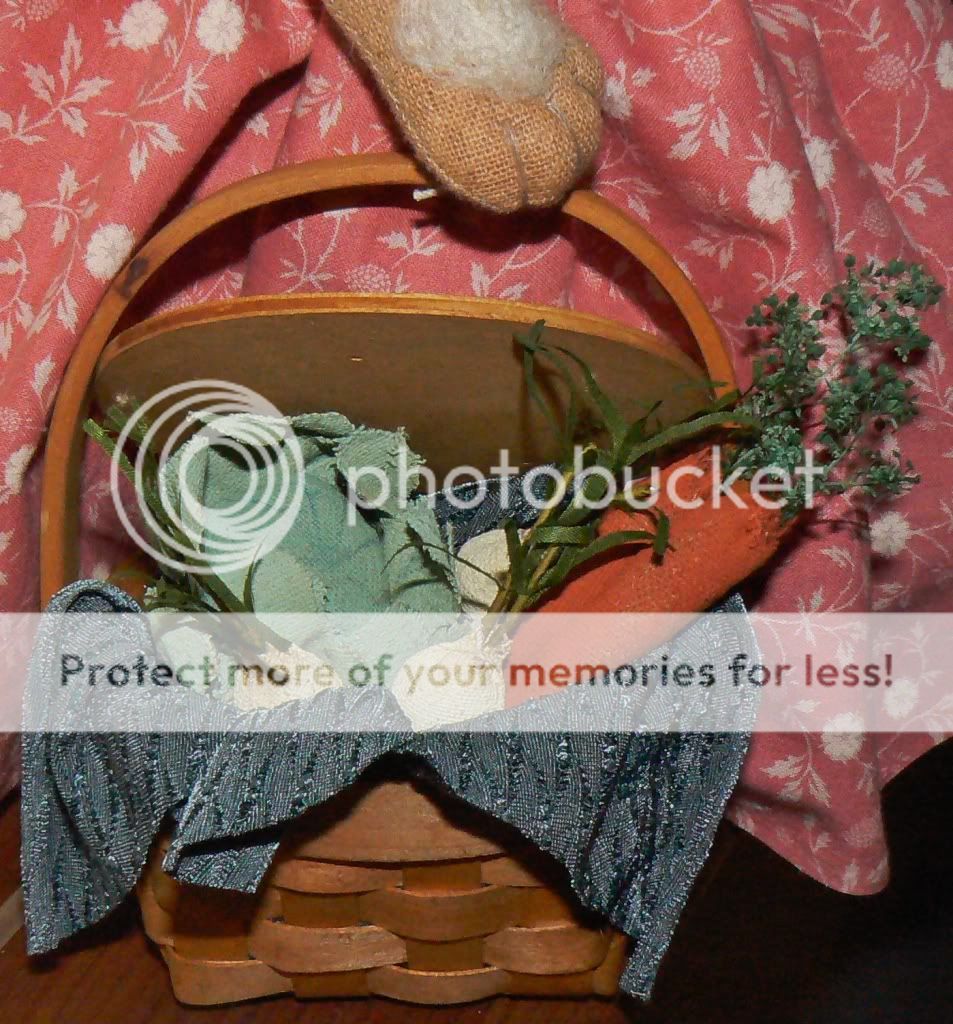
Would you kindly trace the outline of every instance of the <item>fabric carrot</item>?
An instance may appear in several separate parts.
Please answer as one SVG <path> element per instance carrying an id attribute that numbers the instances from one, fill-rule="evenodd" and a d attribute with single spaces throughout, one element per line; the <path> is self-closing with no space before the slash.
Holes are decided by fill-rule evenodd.
<path id="1" fill-rule="evenodd" d="M 734 496 L 745 507 L 738 508 L 729 495 L 720 495 L 720 507 L 714 507 L 711 452 L 706 450 L 680 460 L 660 474 L 661 493 L 655 508 L 665 513 L 670 523 L 670 546 L 661 558 L 649 547 L 615 549 L 601 564 L 592 565 L 545 600 L 537 610 L 551 612 L 696 612 L 709 606 L 771 558 L 793 520 L 783 523 L 781 510 L 756 504 L 747 480 L 740 480 L 733 488 Z M 600 536 L 623 530 L 653 528 L 652 512 L 631 512 L 618 508 L 609 510 L 599 524 Z M 703 475 L 677 475 L 688 468 Z"/>
<path id="2" fill-rule="evenodd" d="M 718 508 L 713 501 L 712 453 L 706 449 L 679 460 L 660 474 L 660 494 L 655 509 L 665 513 L 670 523 L 670 547 L 660 559 L 650 547 L 620 547 L 588 565 L 545 598 L 536 610 L 543 613 L 595 613 L 592 619 L 574 620 L 575 630 L 545 614 L 528 619 L 517 632 L 510 658 L 511 667 L 536 661 L 537 651 L 550 664 L 573 666 L 603 663 L 613 668 L 638 658 L 670 639 L 684 619 L 647 615 L 639 620 L 637 634 L 619 632 L 618 621 L 599 619 L 598 613 L 698 613 L 708 608 L 772 558 L 797 519 L 785 519 L 781 510 L 756 504 L 747 481 L 739 481 L 732 489 L 740 509 L 729 495 L 721 494 Z M 624 530 L 653 529 L 654 513 L 609 509 L 599 524 L 600 537 Z M 505 701 L 510 708 L 555 689 L 525 684 L 528 676 L 512 674 Z"/>

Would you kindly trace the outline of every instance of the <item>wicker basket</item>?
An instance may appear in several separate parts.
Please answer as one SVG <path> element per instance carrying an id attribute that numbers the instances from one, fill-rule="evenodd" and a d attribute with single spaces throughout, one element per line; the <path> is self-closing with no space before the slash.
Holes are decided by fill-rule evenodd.
<path id="1" fill-rule="evenodd" d="M 609 996 L 615 993 L 626 950 L 625 936 L 592 923 L 569 892 L 555 863 L 502 831 L 496 822 L 444 794 L 407 781 L 368 781 L 300 819 L 288 830 L 267 880 L 255 897 L 184 885 L 165 875 L 160 866 L 166 843 L 157 843 L 138 891 L 146 931 L 167 960 L 176 997 L 183 1003 L 208 1005 L 292 992 L 300 998 L 382 996 L 418 1004 L 456 1004 L 502 994 L 532 996 Z"/>
<path id="2" fill-rule="evenodd" d="M 41 593 L 44 604 L 78 574 L 78 514 L 84 419 L 93 400 L 105 407 L 120 393 L 144 401 L 164 388 L 188 380 L 216 378 L 250 386 L 287 414 L 335 408 L 354 421 L 391 429 L 402 426 L 436 472 L 461 464 L 488 468 L 502 446 L 519 461 L 545 461 L 546 423 L 526 403 L 522 368 L 512 345 L 513 332 L 543 317 L 555 341 L 573 348 L 636 410 L 664 395 L 672 415 L 681 418 L 707 399 L 697 384 L 706 374 L 724 390 L 735 386 L 731 364 L 716 326 L 695 290 L 665 250 L 624 213 L 591 192 L 574 192 L 562 211 L 607 235 L 649 268 L 680 310 L 698 342 L 704 368 L 663 339 L 601 317 L 507 301 L 418 295 L 279 295 L 230 300 L 161 314 L 112 334 L 142 286 L 192 239 L 235 214 L 296 196 L 325 192 L 352 206 L 356 187 L 427 185 L 412 162 L 398 155 L 331 159 L 274 171 L 237 183 L 189 208 L 152 237 L 117 275 L 81 337 L 57 397 L 46 445 L 41 516 Z M 437 791 L 422 792 L 410 782 L 377 781 L 320 808 L 291 827 L 267 883 L 255 898 L 177 884 L 160 870 L 162 844 L 156 846 L 139 890 L 146 931 L 164 952 L 177 998 L 188 1004 L 214 1004 L 290 992 L 304 997 L 381 995 L 425 1005 L 460 1003 L 500 994 L 557 996 L 610 995 L 615 991 L 626 950 L 622 936 L 583 920 L 554 871 L 511 835 L 500 835 L 486 816 Z"/>

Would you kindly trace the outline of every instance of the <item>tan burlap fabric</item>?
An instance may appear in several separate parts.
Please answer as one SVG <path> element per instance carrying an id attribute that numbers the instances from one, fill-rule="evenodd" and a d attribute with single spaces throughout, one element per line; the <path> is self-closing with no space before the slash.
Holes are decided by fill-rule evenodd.
<path id="1" fill-rule="evenodd" d="M 602 67 L 592 50 L 568 29 L 563 58 L 555 70 L 548 95 L 523 99 L 506 99 L 493 92 L 455 86 L 431 77 L 402 59 L 393 45 L 394 0 L 325 0 L 326 7 L 368 65 L 416 155 L 440 183 L 464 199 L 498 212 L 510 212 L 526 206 L 542 207 L 558 204 L 593 161 L 601 138 Z"/>

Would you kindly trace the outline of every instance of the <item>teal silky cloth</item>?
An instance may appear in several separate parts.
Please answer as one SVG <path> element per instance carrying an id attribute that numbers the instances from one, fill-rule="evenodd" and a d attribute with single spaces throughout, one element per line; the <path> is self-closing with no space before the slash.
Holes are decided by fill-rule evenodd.
<path id="1" fill-rule="evenodd" d="M 40 954 L 106 914 L 130 893 L 144 866 L 149 847 L 168 814 L 175 819 L 166 867 L 183 882 L 252 892 L 257 888 L 276 850 L 284 824 L 340 792 L 385 755 L 407 757 L 431 771 L 457 796 L 508 824 L 563 865 L 581 903 L 633 937 L 633 948 L 621 982 L 625 992 L 646 995 L 737 779 L 747 745 L 745 733 L 656 734 L 635 731 L 651 696 L 613 686 L 580 693 L 580 714 L 606 714 L 605 701 L 610 700 L 621 730 L 612 733 L 564 732 L 546 728 L 558 696 L 495 713 L 497 732 L 415 733 L 388 690 L 343 687 L 267 711 L 241 712 L 230 703 L 185 690 L 136 698 L 186 702 L 193 727 L 189 733 L 62 733 L 47 729 L 23 734 L 22 864 L 29 951 Z M 751 636 L 711 630 L 703 619 L 669 644 L 670 657 L 711 661 L 724 676 L 735 652 L 751 649 Z M 139 606 L 120 591 L 97 580 L 67 586 L 51 603 L 51 612 L 136 612 Z M 59 687 L 58 644 L 66 615 L 50 616 L 42 626 L 30 674 L 28 699 L 42 704 L 52 687 Z M 141 651 L 155 658 L 145 619 L 131 613 L 121 618 L 126 635 L 118 655 Z M 72 632 L 71 648 L 102 658 L 102 637 Z M 735 696 L 738 704 L 726 710 L 742 728 L 751 723 L 753 699 Z M 61 699 L 82 701 L 82 690 L 60 689 Z M 711 700 L 733 699 L 724 689 L 712 688 Z M 261 716 L 269 716 L 270 732 L 256 732 Z M 726 602 L 726 611 L 744 610 L 739 598 Z M 365 722 L 375 731 L 354 732 Z"/>

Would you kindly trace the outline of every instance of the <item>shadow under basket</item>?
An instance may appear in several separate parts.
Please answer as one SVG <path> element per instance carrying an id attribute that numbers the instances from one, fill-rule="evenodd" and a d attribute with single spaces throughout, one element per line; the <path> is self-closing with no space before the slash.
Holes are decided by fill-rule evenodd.
<path id="1" fill-rule="evenodd" d="M 558 863 L 527 844 L 516 832 L 441 790 L 413 781 L 382 781 L 378 772 L 288 826 L 272 866 L 256 895 L 178 883 L 160 868 L 168 840 L 157 840 L 137 892 L 146 931 L 166 959 L 176 999 L 190 1005 L 215 1005 L 287 993 L 302 998 L 386 997 L 410 1003 L 441 1005 L 465 1003 L 497 995 L 582 997 L 615 995 L 627 950 L 628 938 L 594 920 L 577 902 Z"/>

